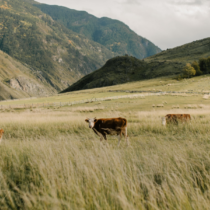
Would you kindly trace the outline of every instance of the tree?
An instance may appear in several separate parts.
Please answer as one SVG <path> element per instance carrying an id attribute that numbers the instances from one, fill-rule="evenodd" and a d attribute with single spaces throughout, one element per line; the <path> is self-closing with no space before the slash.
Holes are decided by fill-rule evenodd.
<path id="1" fill-rule="evenodd" d="M 199 62 L 200 70 L 205 73 L 210 73 L 210 57 L 206 58 L 203 58 L 199 59 Z"/>
<path id="2" fill-rule="evenodd" d="M 195 75 L 196 74 L 196 70 L 192 67 L 190 63 L 187 63 L 185 67 L 184 67 L 182 71 L 183 75 L 184 78 L 188 78 Z"/>
<path id="3" fill-rule="evenodd" d="M 198 63 L 199 62 L 194 61 L 191 65 L 195 70 L 196 72 L 196 76 L 202 75 L 202 70 L 201 72 L 200 67 Z"/>

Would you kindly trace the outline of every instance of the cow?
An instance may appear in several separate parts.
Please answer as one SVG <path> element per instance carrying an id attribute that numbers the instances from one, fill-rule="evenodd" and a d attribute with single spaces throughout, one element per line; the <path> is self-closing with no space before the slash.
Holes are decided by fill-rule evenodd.
<path id="1" fill-rule="evenodd" d="M 187 122 L 191 120 L 191 118 L 190 114 L 167 114 L 166 116 L 162 118 L 162 125 L 166 126 L 164 125 L 169 124 L 174 124 L 178 125 L 179 122 Z"/>
<path id="2" fill-rule="evenodd" d="M 101 141 L 104 139 L 107 140 L 106 135 L 118 135 L 118 145 L 119 147 L 122 135 L 122 134 L 124 135 L 127 145 L 128 145 L 127 126 L 127 120 L 124 118 L 120 118 L 103 118 L 99 119 L 93 118 L 88 118 L 84 120 L 88 123 L 89 123 L 89 128 L 92 128 L 95 133 L 99 136 Z"/>
<path id="3" fill-rule="evenodd" d="M 0 129 L 0 144 L 2 139 L 4 131 L 3 129 L 2 129 Z"/>

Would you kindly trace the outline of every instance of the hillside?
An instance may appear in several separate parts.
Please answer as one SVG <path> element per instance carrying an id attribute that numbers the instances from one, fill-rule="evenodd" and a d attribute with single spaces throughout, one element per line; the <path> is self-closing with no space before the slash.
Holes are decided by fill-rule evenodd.
<path id="1" fill-rule="evenodd" d="M 169 76 L 176 75 L 180 73 L 184 65 L 188 62 L 192 62 L 201 58 L 210 56 L 210 37 L 202 40 L 197 41 L 178 47 L 164 51 L 156 55 L 147 58 L 142 60 L 139 60 L 133 57 L 129 56 L 122 56 L 113 58 L 106 62 L 104 66 L 98 70 L 84 77 L 63 91 L 61 93 L 72 91 L 113 85 L 120 84 L 128 82 L 141 80 L 155 78 L 162 76 Z"/>
<path id="2" fill-rule="evenodd" d="M 209 105 L 210 96 L 209 98 L 210 88 L 209 90 L 210 75 L 208 74 L 178 81 L 171 76 L 165 77 L 159 77 L 157 78 L 133 82 L 130 82 L 118 85 L 110 86 L 103 87 L 69 92 L 62 94 L 56 94 L 46 97 L 36 97 L 28 99 L 9 100 L 5 101 L 0 101 L 0 111 L 2 105 L 4 109 L 10 106 L 14 108 L 17 107 L 23 107 L 25 103 L 29 108 L 33 104 L 38 108 L 44 104 L 46 105 L 44 106 L 57 107 L 59 110 L 62 106 L 65 110 L 66 108 L 85 107 L 89 106 L 94 107 L 100 106 L 105 106 L 107 111 L 111 110 L 113 105 L 117 107 L 119 105 L 119 101 L 125 101 L 125 99 L 130 99 L 125 103 L 121 103 L 121 108 L 128 110 L 127 109 L 126 105 L 130 106 L 129 101 L 132 99 L 134 103 L 137 98 L 139 98 L 141 106 L 137 105 L 135 109 L 139 111 L 140 109 L 143 111 L 152 109 L 152 104 L 160 104 L 165 102 L 163 98 L 171 98 L 167 100 L 167 104 L 164 105 L 164 109 L 170 109 L 175 104 L 179 104 L 177 101 L 177 95 L 184 106 L 192 103 L 193 104 L 197 103 L 198 104 Z M 144 96 L 148 96 L 150 98 L 150 102 L 145 103 L 143 107 Z M 80 110 L 85 113 L 89 112 L 92 114 L 91 110 L 86 112 L 85 108 Z M 156 97 L 157 101 L 154 101 L 154 97 Z M 107 107 L 108 103 L 110 106 Z M 207 97 L 203 97 L 206 95 Z M 190 103 L 189 98 L 191 101 Z"/>
<path id="3" fill-rule="evenodd" d="M 48 89 L 49 85 L 53 91 L 59 91 L 69 86 L 83 76 L 101 67 L 106 60 L 116 55 L 105 47 L 93 41 L 66 28 L 61 24 L 53 20 L 50 16 L 45 14 L 38 8 L 32 5 L 35 1 L 25 0 L 0 0 L 0 50 L 1 50 L 22 63 L 28 67 L 34 76 L 34 79 L 38 82 L 41 78 L 44 89 L 49 93 Z"/>
<path id="4" fill-rule="evenodd" d="M 127 54 L 135 57 L 140 59 L 156 54 L 161 51 L 158 47 L 148 40 L 138 35 L 134 32 L 125 24 L 119 21 L 104 17 L 102 18 L 98 18 L 92 15 L 91 15 L 84 11 L 78 11 L 58 6 L 54 6 L 42 4 L 35 5 L 45 13 L 51 16 L 52 18 L 65 26 L 75 32 L 83 35 L 89 39 L 100 44 L 104 46 L 111 51 L 118 55 L 122 55 Z"/>
<path id="5" fill-rule="evenodd" d="M 0 100 L 10 99 L 14 99 L 33 96 L 45 96 L 49 94 L 55 94 L 56 92 L 45 80 L 42 75 L 38 72 L 35 72 L 30 69 L 29 66 L 24 65 L 4 52 L 0 51 Z"/>

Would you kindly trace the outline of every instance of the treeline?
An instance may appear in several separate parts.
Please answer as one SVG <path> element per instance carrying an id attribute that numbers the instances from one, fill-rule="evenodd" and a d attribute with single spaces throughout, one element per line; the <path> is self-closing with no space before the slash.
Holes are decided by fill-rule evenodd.
<path id="1" fill-rule="evenodd" d="M 197 62 L 198 61 L 194 61 L 192 64 L 188 63 L 186 65 L 183 69 L 181 75 L 179 75 L 179 79 L 184 78 L 189 78 L 195 76 L 199 76 L 203 74 L 209 74 L 210 72 L 210 56 L 206 58 L 202 58 Z"/>

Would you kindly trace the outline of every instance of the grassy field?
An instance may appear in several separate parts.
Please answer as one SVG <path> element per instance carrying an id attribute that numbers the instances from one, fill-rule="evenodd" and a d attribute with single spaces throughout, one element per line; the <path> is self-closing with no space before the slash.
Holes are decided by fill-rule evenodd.
<path id="1" fill-rule="evenodd" d="M 37 97 L 16 100 L 12 100 L 0 101 L 0 106 L 3 105 L 20 105 L 27 104 L 25 105 L 35 104 L 67 102 L 71 102 L 83 100 L 87 100 L 110 97 L 115 97 L 119 96 L 126 95 L 132 96 L 133 94 L 128 93 L 124 92 L 110 92 L 110 91 L 115 91 L 119 90 L 124 91 L 128 90 L 131 91 L 186 91 L 203 92 L 201 93 L 209 92 L 210 75 L 205 75 L 205 76 L 201 76 L 189 79 L 186 79 L 179 81 L 171 77 L 166 77 L 148 80 L 128 83 L 125 84 L 93 89 L 78 91 L 62 94 L 55 95 L 47 97 Z M 202 100 L 203 95 L 199 95 L 197 103 Z"/>
<path id="2" fill-rule="evenodd" d="M 210 203 L 210 120 L 210 110 L 209 99 L 204 99 L 202 95 L 187 94 L 189 95 L 173 95 L 151 96 L 113 100 L 60 107 L 16 109 L 0 109 L 1 120 L 0 125 L 5 131 L 3 139 L 0 145 L 0 209 L 99 209 L 143 209 L 147 210 L 168 209 L 209 209 Z M 88 117 L 120 117 L 127 117 L 128 123 L 129 147 L 123 138 L 119 147 L 117 147 L 118 140 L 116 136 L 109 136 L 107 141 L 100 142 L 98 137 L 88 128 L 88 124 L 84 120 Z M 68 97 L 67 101 L 74 96 L 79 100 L 83 97 L 93 96 L 104 97 L 128 93 L 113 93 L 104 88 L 95 90 L 77 92 L 46 98 L 46 100 L 56 101 L 58 97 L 63 100 Z M 169 113 L 189 113 L 192 117 L 191 124 L 163 127 L 161 123 L 161 117 Z M 8 101 L 4 103 L 18 103 L 23 101 Z M 161 81 L 149 81 L 147 82 L 157 84 Z M 120 88 L 129 89 L 129 85 Z M 156 107 L 161 103 L 165 107 Z M 32 100 L 45 100 L 41 98 Z M 133 86 L 139 86 L 135 82 Z M 208 79 L 201 77 L 204 81 Z M 169 81 L 164 81 L 167 85 Z"/>

